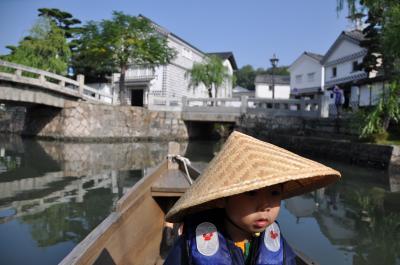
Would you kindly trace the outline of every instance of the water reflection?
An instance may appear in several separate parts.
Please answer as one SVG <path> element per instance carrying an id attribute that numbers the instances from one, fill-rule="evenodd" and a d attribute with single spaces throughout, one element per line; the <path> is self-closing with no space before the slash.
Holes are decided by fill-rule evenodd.
<path id="1" fill-rule="evenodd" d="M 23 233 L 19 239 L 36 259 L 32 259 L 30 264 L 45 264 L 44 260 L 60 261 L 71 248 L 81 240 L 110 213 L 116 202 L 122 195 L 151 169 L 162 161 L 167 154 L 167 143 L 126 143 L 104 144 L 65 143 L 25 140 L 15 136 L 1 136 L 0 141 L 0 264 L 20 264 L 24 262 L 18 258 L 17 249 L 10 247 L 15 234 L 24 227 L 28 229 L 29 233 Z M 59 245 L 66 242 L 71 242 L 68 247 L 56 250 Z M 184 154 L 187 144 L 182 142 L 181 147 Z M 53 251 L 39 251 L 42 249 L 53 249 Z"/>
<path id="2" fill-rule="evenodd" d="M 293 242 L 297 245 L 304 248 L 309 255 L 315 258 L 322 264 L 400 264 L 400 193 L 391 192 L 388 182 L 387 172 L 370 169 L 357 168 L 335 163 L 331 165 L 341 171 L 343 175 L 342 180 L 332 186 L 301 196 L 285 200 L 285 208 L 296 221 L 288 221 L 290 218 L 281 218 L 286 228 L 289 227 L 288 240 Z M 331 245 L 323 250 L 316 248 L 309 248 L 293 237 L 301 235 L 305 239 L 310 239 L 322 243 L 326 237 Z M 314 220 L 318 225 L 320 233 L 316 232 L 311 238 L 294 231 L 296 229 L 306 229 L 310 220 Z M 288 216 L 284 212 L 283 216 Z M 333 252 L 335 257 L 331 256 Z"/>
<path id="3" fill-rule="evenodd" d="M 4 152 L 3 161 L 17 161 L 15 162 L 1 163 L 4 172 L 0 174 L 0 213 L 9 208 L 16 210 L 14 214 L 0 217 L 0 223 L 8 221 L 13 218 L 22 216 L 26 214 L 33 215 L 41 212 L 53 205 L 60 203 L 75 202 L 79 203 L 85 201 L 84 195 L 92 190 L 96 190 L 101 188 L 110 189 L 113 194 L 117 194 L 116 199 L 124 194 L 126 190 L 146 174 L 147 170 L 161 162 L 167 153 L 167 145 L 159 143 L 132 143 L 102 144 L 64 143 L 22 140 L 17 137 L 4 138 L 0 139 L 0 147 Z M 185 152 L 185 144 L 182 148 Z"/>
<path id="4" fill-rule="evenodd" d="M 118 199 L 153 167 L 162 161 L 167 153 L 167 143 L 157 143 L 79 144 L 21 140 L 19 137 L 0 137 L 0 264 L 25 264 L 27 257 L 31 264 L 54 264 L 58 262 L 97 225 L 109 214 Z M 388 178 L 388 172 L 353 166 L 327 161 L 320 161 L 342 172 L 343 178 L 337 183 L 327 188 L 287 200 L 283 203 L 279 221 L 288 241 L 321 264 L 400 264 L 399 232 L 400 228 L 400 195 L 398 191 L 397 172 Z M 205 165 L 219 150 L 223 142 L 200 141 L 182 145 L 182 153 L 191 159 L 196 167 L 203 169 Z M 18 255 L 22 250 L 26 255 Z"/>

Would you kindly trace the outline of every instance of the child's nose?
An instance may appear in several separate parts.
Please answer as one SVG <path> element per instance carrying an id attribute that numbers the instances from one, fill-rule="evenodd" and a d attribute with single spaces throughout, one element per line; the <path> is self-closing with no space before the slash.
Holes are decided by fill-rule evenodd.
<path id="1" fill-rule="evenodd" d="M 258 201 L 259 209 L 257 210 L 264 211 L 269 211 L 272 207 L 272 203 L 270 199 L 271 198 L 269 198 L 264 194 L 263 196 L 259 196 Z"/>

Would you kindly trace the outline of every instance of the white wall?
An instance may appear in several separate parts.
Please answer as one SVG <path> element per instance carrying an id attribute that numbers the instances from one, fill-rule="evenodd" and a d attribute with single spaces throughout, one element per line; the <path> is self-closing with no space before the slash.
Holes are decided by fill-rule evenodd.
<path id="1" fill-rule="evenodd" d="M 110 83 L 92 83 L 88 84 L 84 84 L 95 89 L 107 95 L 110 95 L 112 98 L 113 96 L 113 92 L 115 93 L 118 91 L 113 91 L 112 87 Z M 110 104 L 112 103 L 112 99 L 108 97 L 101 97 L 100 99 L 104 102 L 110 103 Z M 116 93 L 114 98 L 118 98 L 118 96 Z"/>
<path id="2" fill-rule="evenodd" d="M 328 62 L 339 59 L 344 57 L 361 51 L 364 50 L 363 48 L 356 44 L 345 39 L 342 39 L 333 52 L 325 61 Z"/>
<path id="3" fill-rule="evenodd" d="M 272 98 L 272 84 L 262 84 L 258 83 L 257 85 L 256 83 L 255 93 L 255 97 L 258 98 Z M 278 99 L 289 99 L 290 95 L 290 85 L 284 85 L 276 84 L 275 87 L 275 98 Z"/>
<path id="4" fill-rule="evenodd" d="M 149 82 L 147 91 L 145 91 L 145 102 L 146 104 L 148 99 L 148 108 L 155 110 L 168 110 L 179 111 L 181 107 L 182 97 L 207 98 L 208 96 L 207 88 L 202 84 L 194 88 L 189 86 L 190 80 L 190 76 L 185 75 L 187 71 L 192 68 L 194 63 L 200 63 L 204 61 L 206 57 L 204 54 L 173 36 L 169 34 L 168 39 L 168 46 L 175 49 L 176 53 L 176 56 L 171 63 L 165 66 L 160 66 L 155 69 L 155 78 Z M 231 80 L 226 80 L 222 86 L 218 90 L 218 97 L 231 97 L 232 93 L 232 84 Z M 229 60 L 225 60 L 224 65 L 228 67 L 230 75 L 233 75 L 233 70 Z M 171 102 L 174 106 L 169 106 Z"/>
<path id="5" fill-rule="evenodd" d="M 359 95 L 360 99 L 359 106 L 366 106 L 370 105 L 370 103 L 373 105 L 377 104 L 379 100 L 383 90 L 382 87 L 382 83 L 374 83 L 376 84 L 368 85 L 364 85 L 360 87 Z"/>
<path id="6" fill-rule="evenodd" d="M 357 71 L 353 72 L 353 62 L 356 61 L 361 64 L 363 56 L 349 61 L 338 64 L 330 66 L 325 67 L 325 81 L 328 82 L 338 79 L 355 75 L 365 72 L 361 71 Z M 332 76 L 333 67 L 336 67 L 336 77 Z"/>
<path id="7" fill-rule="evenodd" d="M 328 58 L 325 63 L 325 83 L 333 82 L 338 79 L 356 75 L 365 72 L 361 71 L 353 71 L 353 62 L 356 61 L 361 64 L 363 57 L 364 56 L 360 56 L 356 58 L 351 59 L 347 61 L 333 65 L 330 64 L 330 62 L 359 52 L 364 50 L 363 48 L 347 40 L 343 39 L 333 52 Z M 333 68 L 336 67 L 336 76 L 333 76 Z"/>
<path id="8" fill-rule="evenodd" d="M 201 53 L 195 49 L 184 43 L 178 39 L 172 36 L 168 36 L 168 46 L 175 49 L 177 53 L 175 59 L 170 63 L 182 66 L 183 68 L 190 69 L 192 68 L 194 62 L 202 62 L 204 59 L 205 55 Z"/>
<path id="9" fill-rule="evenodd" d="M 186 76 L 186 72 L 193 67 L 194 62 L 204 62 L 205 55 L 176 38 L 172 36 L 168 36 L 168 46 L 175 49 L 176 53 L 176 57 L 168 65 L 157 67 L 155 74 L 155 78 L 149 83 L 149 109 L 158 110 L 173 110 L 177 111 L 181 109 L 182 96 L 191 97 L 206 97 L 206 88 L 202 85 L 195 88 L 190 88 L 189 85 L 190 78 Z M 168 105 L 163 105 L 165 103 Z M 171 104 L 174 106 L 169 106 Z"/>
<path id="10" fill-rule="evenodd" d="M 297 88 L 301 93 L 301 89 L 308 88 L 321 87 L 322 79 L 322 65 L 318 62 L 307 55 L 303 54 L 290 68 L 290 85 L 291 89 Z M 314 73 L 314 77 L 312 81 L 308 78 L 308 74 L 312 74 L 310 73 Z M 297 76 L 301 76 L 301 82 L 295 77 Z"/>

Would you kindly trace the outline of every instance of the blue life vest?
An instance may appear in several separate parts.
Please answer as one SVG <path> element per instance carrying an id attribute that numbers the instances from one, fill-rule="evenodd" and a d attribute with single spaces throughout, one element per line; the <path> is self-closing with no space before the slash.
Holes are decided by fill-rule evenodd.
<path id="1" fill-rule="evenodd" d="M 215 265 L 237 264 L 240 265 L 244 264 L 244 256 L 239 260 L 232 256 L 233 252 L 231 248 L 237 248 L 232 242 L 227 240 L 214 223 L 203 220 L 185 223 L 186 237 L 187 248 L 189 252 L 189 259 L 191 260 L 191 264 L 196 265 L 210 264 Z M 295 259 L 296 255 L 280 234 L 278 223 L 273 223 L 257 238 L 258 248 L 256 265 L 269 265 L 276 264 L 283 265 L 284 259 L 286 264 L 295 264 Z"/>

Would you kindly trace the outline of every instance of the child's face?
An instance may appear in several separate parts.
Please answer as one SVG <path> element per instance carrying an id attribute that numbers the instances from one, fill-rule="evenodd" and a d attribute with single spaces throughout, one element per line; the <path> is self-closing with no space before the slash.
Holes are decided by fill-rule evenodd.
<path id="1" fill-rule="evenodd" d="M 282 185 L 275 185 L 273 186 L 264 188 L 244 193 L 229 197 L 226 199 L 225 204 L 226 213 L 233 222 L 244 230 L 250 233 L 262 232 L 268 226 L 275 221 L 279 213 L 280 207 L 282 189 Z"/>

